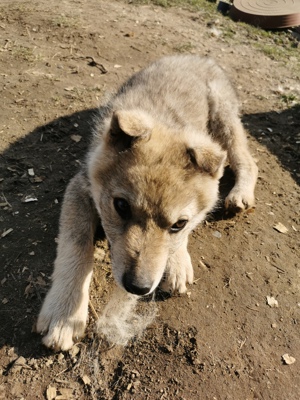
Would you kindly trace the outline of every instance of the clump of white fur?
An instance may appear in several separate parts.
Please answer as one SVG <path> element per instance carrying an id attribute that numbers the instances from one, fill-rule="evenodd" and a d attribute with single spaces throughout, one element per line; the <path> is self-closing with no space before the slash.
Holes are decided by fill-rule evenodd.
<path id="1" fill-rule="evenodd" d="M 154 301 L 147 303 L 146 307 L 139 307 L 139 297 L 131 294 L 118 287 L 116 287 L 112 294 L 110 299 L 97 323 L 97 333 L 105 336 L 106 340 L 111 344 L 126 346 L 130 340 L 136 337 L 140 337 L 146 328 L 154 319 L 157 313 L 157 308 Z"/>

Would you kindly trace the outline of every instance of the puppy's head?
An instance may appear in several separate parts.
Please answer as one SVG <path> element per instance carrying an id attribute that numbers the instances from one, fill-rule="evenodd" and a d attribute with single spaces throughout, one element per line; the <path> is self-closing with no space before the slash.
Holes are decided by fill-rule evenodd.
<path id="1" fill-rule="evenodd" d="M 88 168 L 93 199 L 100 215 L 104 230 L 111 245 L 113 272 L 118 283 L 131 293 L 141 295 L 151 293 L 158 285 L 164 273 L 169 255 L 176 251 L 187 236 L 214 206 L 218 197 L 218 180 L 222 174 L 225 154 L 208 136 L 195 132 L 175 132 L 157 124 L 147 115 L 140 110 L 128 111 L 123 110 L 114 113 L 109 121 L 100 143 L 90 153 Z"/>

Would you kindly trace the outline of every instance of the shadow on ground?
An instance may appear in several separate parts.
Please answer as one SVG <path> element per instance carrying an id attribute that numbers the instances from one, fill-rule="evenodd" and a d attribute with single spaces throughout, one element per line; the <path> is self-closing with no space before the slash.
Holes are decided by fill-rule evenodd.
<path id="1" fill-rule="evenodd" d="M 269 151 L 277 157 L 284 169 L 288 171 L 296 182 L 298 184 L 300 184 L 300 105 L 298 104 L 281 112 L 271 111 L 267 113 L 261 113 L 245 115 L 244 114 L 243 121 L 253 136 L 261 143 L 266 146 Z"/>

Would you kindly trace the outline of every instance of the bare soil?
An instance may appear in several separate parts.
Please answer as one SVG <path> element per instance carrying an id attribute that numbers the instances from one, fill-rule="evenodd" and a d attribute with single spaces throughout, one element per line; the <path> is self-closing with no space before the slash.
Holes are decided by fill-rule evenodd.
<path id="1" fill-rule="evenodd" d="M 300 303 L 299 218 L 300 68 L 298 42 L 290 36 L 276 33 L 277 43 L 272 37 L 211 12 L 137 5 L 120 1 L 84 0 L 64 1 L 2 0 L 0 7 L 1 154 L 0 223 L 0 399 L 179 399 L 242 400 L 251 399 L 298 400 L 300 396 Z M 191 234 L 190 246 L 195 272 L 195 283 L 190 286 L 188 295 L 171 297 L 157 296 L 158 316 L 142 337 L 125 347 L 104 348 L 93 333 L 95 314 L 91 313 L 86 337 L 69 352 L 55 353 L 41 346 L 41 339 L 33 329 L 43 298 L 49 286 L 55 252 L 59 213 L 64 191 L 69 180 L 77 171 L 89 141 L 93 113 L 105 96 L 133 73 L 157 57 L 176 52 L 186 52 L 212 56 L 227 70 L 237 88 L 241 100 L 244 123 L 248 129 L 251 150 L 257 160 L 260 172 L 256 193 L 257 206 L 254 212 L 233 217 L 225 215 L 222 207 Z M 91 291 L 91 300 L 97 314 L 101 313 L 113 285 L 106 240 L 97 243 L 99 250 L 95 259 L 95 273 Z M 223 196 L 233 181 L 228 170 L 220 183 Z M 270 307 L 267 296 L 276 298 L 278 307 Z M 273 227 L 282 223 L 288 230 L 283 234 Z M 285 353 L 292 357 L 290 365 L 282 357 Z"/>

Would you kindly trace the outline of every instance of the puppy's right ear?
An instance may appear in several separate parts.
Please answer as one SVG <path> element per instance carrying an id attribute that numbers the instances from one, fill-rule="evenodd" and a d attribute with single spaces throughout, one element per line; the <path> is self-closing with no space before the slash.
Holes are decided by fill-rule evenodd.
<path id="1" fill-rule="evenodd" d="M 212 143 L 209 145 L 207 144 L 201 148 L 187 148 L 187 152 L 190 161 L 194 168 L 202 173 L 207 174 L 215 178 L 219 179 L 223 175 L 224 165 L 226 158 L 226 154 L 216 143 Z"/>
<path id="2" fill-rule="evenodd" d="M 112 116 L 110 127 L 108 134 L 108 142 L 112 145 L 120 152 L 124 151 L 132 147 L 133 143 L 140 138 L 149 136 L 151 132 L 152 128 L 152 121 L 150 117 L 142 111 L 136 110 L 132 111 L 120 110 L 114 112 Z"/>

